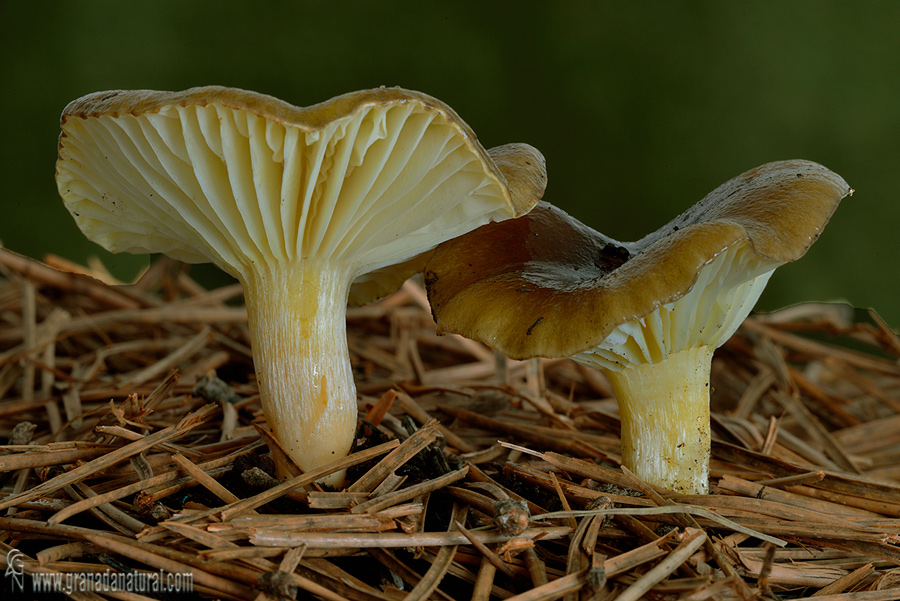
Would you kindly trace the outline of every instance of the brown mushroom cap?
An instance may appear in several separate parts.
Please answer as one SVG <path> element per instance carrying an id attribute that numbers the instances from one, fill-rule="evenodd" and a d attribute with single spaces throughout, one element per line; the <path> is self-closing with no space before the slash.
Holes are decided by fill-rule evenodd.
<path id="1" fill-rule="evenodd" d="M 439 246 L 426 268 L 425 277 L 434 316 L 440 330 L 458 333 L 483 342 L 512 358 L 569 357 L 597 347 L 620 325 L 644 318 L 660 307 L 681 298 L 691 290 L 703 269 L 728 250 L 744 246 L 753 252 L 755 267 L 734 282 L 748 281 L 781 264 L 801 258 L 822 231 L 842 198 L 852 193 L 844 179 L 820 165 L 802 159 L 767 163 L 726 182 L 672 222 L 635 243 L 620 243 L 584 225 L 545 202 L 523 217 L 482 227 Z"/>

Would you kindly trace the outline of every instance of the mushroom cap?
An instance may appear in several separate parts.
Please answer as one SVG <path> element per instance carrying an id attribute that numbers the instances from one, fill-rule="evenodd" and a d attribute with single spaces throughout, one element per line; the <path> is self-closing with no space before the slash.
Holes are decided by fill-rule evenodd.
<path id="1" fill-rule="evenodd" d="M 542 155 L 528 145 L 516 144 L 485 152 L 470 129 L 446 104 L 422 93 L 395 88 L 381 88 L 350 93 L 310 107 L 299 108 L 270 96 L 233 88 L 210 86 L 175 92 L 141 90 L 97 92 L 69 103 L 62 115 L 56 180 L 65 205 L 87 237 L 113 252 L 162 253 L 187 262 L 212 262 L 235 276 L 265 263 L 310 258 L 345 261 L 354 276 L 381 271 L 385 277 L 381 283 L 370 280 L 356 295 L 361 303 L 388 292 L 424 261 L 414 258 L 442 241 L 487 222 L 523 215 L 540 199 L 547 179 Z M 405 269 L 401 274 L 387 268 L 397 263 Z"/>
<path id="2" fill-rule="evenodd" d="M 457 333 L 483 342 L 512 358 L 579 356 L 600 346 L 618 329 L 630 323 L 646 330 L 662 329 L 659 323 L 649 324 L 651 315 L 685 297 L 701 282 L 689 304 L 694 306 L 741 302 L 745 317 L 774 267 L 802 257 L 822 231 L 842 198 L 852 193 L 844 179 L 820 165 L 802 159 L 767 163 L 726 182 L 673 221 L 635 243 L 621 243 L 590 228 L 543 201 L 525 217 L 483 226 L 437 247 L 425 270 L 425 279 L 433 315 L 440 331 Z M 694 324 L 702 338 L 722 344 L 709 330 L 730 325 L 722 315 L 712 315 L 717 322 L 712 328 Z M 750 302 L 725 297 L 736 289 L 750 297 Z"/>
<path id="3" fill-rule="evenodd" d="M 489 149 L 487 152 L 494 164 L 506 178 L 508 189 L 512 198 L 520 202 L 524 199 L 533 206 L 542 195 L 546 184 L 546 175 L 543 158 L 537 150 L 527 145 L 513 143 Z M 412 275 L 422 272 L 433 253 L 433 248 L 400 263 L 392 264 L 373 271 L 366 272 L 355 279 L 349 293 L 348 305 L 359 306 L 374 302 L 390 294 Z M 532 168 L 540 164 L 540 169 Z"/>

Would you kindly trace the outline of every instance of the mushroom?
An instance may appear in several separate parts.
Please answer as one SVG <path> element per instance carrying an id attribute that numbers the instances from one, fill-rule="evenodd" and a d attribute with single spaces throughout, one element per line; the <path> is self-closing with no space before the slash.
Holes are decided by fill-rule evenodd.
<path id="1" fill-rule="evenodd" d="M 675 220 L 637 242 L 621 243 L 590 228 L 543 201 L 525 217 L 488 225 L 439 246 L 425 268 L 425 279 L 433 314 L 440 332 L 453 332 L 481 341 L 511 358 L 566 357 L 605 371 L 617 399 L 621 420 L 622 463 L 646 482 L 684 493 L 707 493 L 710 446 L 709 381 L 712 354 L 732 335 L 752 308 L 776 267 L 802 257 L 827 223 L 842 198 L 853 193 L 844 180 L 821 165 L 799 159 L 765 164 L 723 184 Z"/>
<path id="2" fill-rule="evenodd" d="M 302 109 L 267 95 L 212 85 L 179 92 L 110 91 L 91 94 L 69 103 L 62 116 L 56 179 L 64 204 L 86 236 L 112 252 L 161 253 L 186 262 L 211 262 L 238 279 L 244 288 L 257 379 L 265 415 L 279 442 L 305 472 L 347 455 L 356 429 L 357 402 L 347 343 L 345 315 L 348 295 L 363 303 L 393 290 L 418 268 L 436 244 L 486 223 L 523 215 L 540 199 L 547 179 L 542 155 L 529 145 L 512 144 L 485 151 L 470 128 L 445 103 L 421 93 L 395 88 L 381 88 L 351 93 Z"/>

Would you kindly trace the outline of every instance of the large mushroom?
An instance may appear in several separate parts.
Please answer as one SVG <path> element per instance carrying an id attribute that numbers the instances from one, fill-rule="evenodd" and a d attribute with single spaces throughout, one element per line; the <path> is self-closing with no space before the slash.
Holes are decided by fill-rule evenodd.
<path id="1" fill-rule="evenodd" d="M 481 341 L 512 358 L 566 357 L 603 370 L 610 380 L 621 414 L 622 463 L 647 482 L 685 493 L 707 493 L 710 445 L 709 382 L 712 353 L 732 335 L 753 307 L 775 268 L 802 257 L 824 228 L 842 198 L 853 192 L 843 179 L 819 164 L 800 160 L 768 163 L 728 181 L 673 221 L 635 243 L 620 243 L 588 227 L 544 202 L 523 218 L 487 225 L 439 246 L 426 267 L 425 275 L 432 311 L 440 331 L 457 333 Z"/>
<path id="2" fill-rule="evenodd" d="M 278 440 L 302 469 L 308 471 L 347 454 L 356 426 L 357 402 L 346 337 L 345 310 L 353 281 L 353 299 L 361 303 L 393 289 L 421 265 L 434 245 L 486 223 L 523 215 L 540 199 L 547 179 L 542 155 L 530 146 L 516 143 L 485 151 L 470 128 L 445 104 L 422 93 L 387 87 L 351 93 L 302 109 L 272 97 L 238 89 L 209 86 L 174 93 L 142 90 L 97 92 L 69 103 L 62 116 L 56 181 L 65 205 L 86 236 L 112 252 L 162 253 L 187 262 L 212 262 L 243 284 L 260 393 L 266 417 Z"/>

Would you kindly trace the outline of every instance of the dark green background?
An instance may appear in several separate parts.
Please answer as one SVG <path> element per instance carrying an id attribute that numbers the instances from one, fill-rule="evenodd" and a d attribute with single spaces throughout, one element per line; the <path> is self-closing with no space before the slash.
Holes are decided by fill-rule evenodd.
<path id="1" fill-rule="evenodd" d="M 758 306 L 767 310 L 802 301 L 845 299 L 860 307 L 873 306 L 894 325 L 900 324 L 897 196 L 900 168 L 900 3 L 831 1 L 695 2 L 292 2 L 175 1 L 133 2 L 0 2 L 0 239 L 7 248 L 38 258 L 49 251 L 81 262 L 94 253 L 125 276 L 146 259 L 109 256 L 83 238 L 60 203 L 53 180 L 58 117 L 67 102 L 88 92 L 117 88 L 179 89 L 213 83 L 254 89 L 305 106 L 350 90 L 392 84 L 423 91 L 446 101 L 473 127 L 486 147 L 514 141 L 531 142 L 546 155 L 550 177 L 546 199 L 607 234 L 625 241 L 637 238 L 668 221 L 725 180 L 759 164 L 788 157 L 817 160 L 844 176 L 858 192 L 844 203 L 806 258 L 778 270 Z"/>

